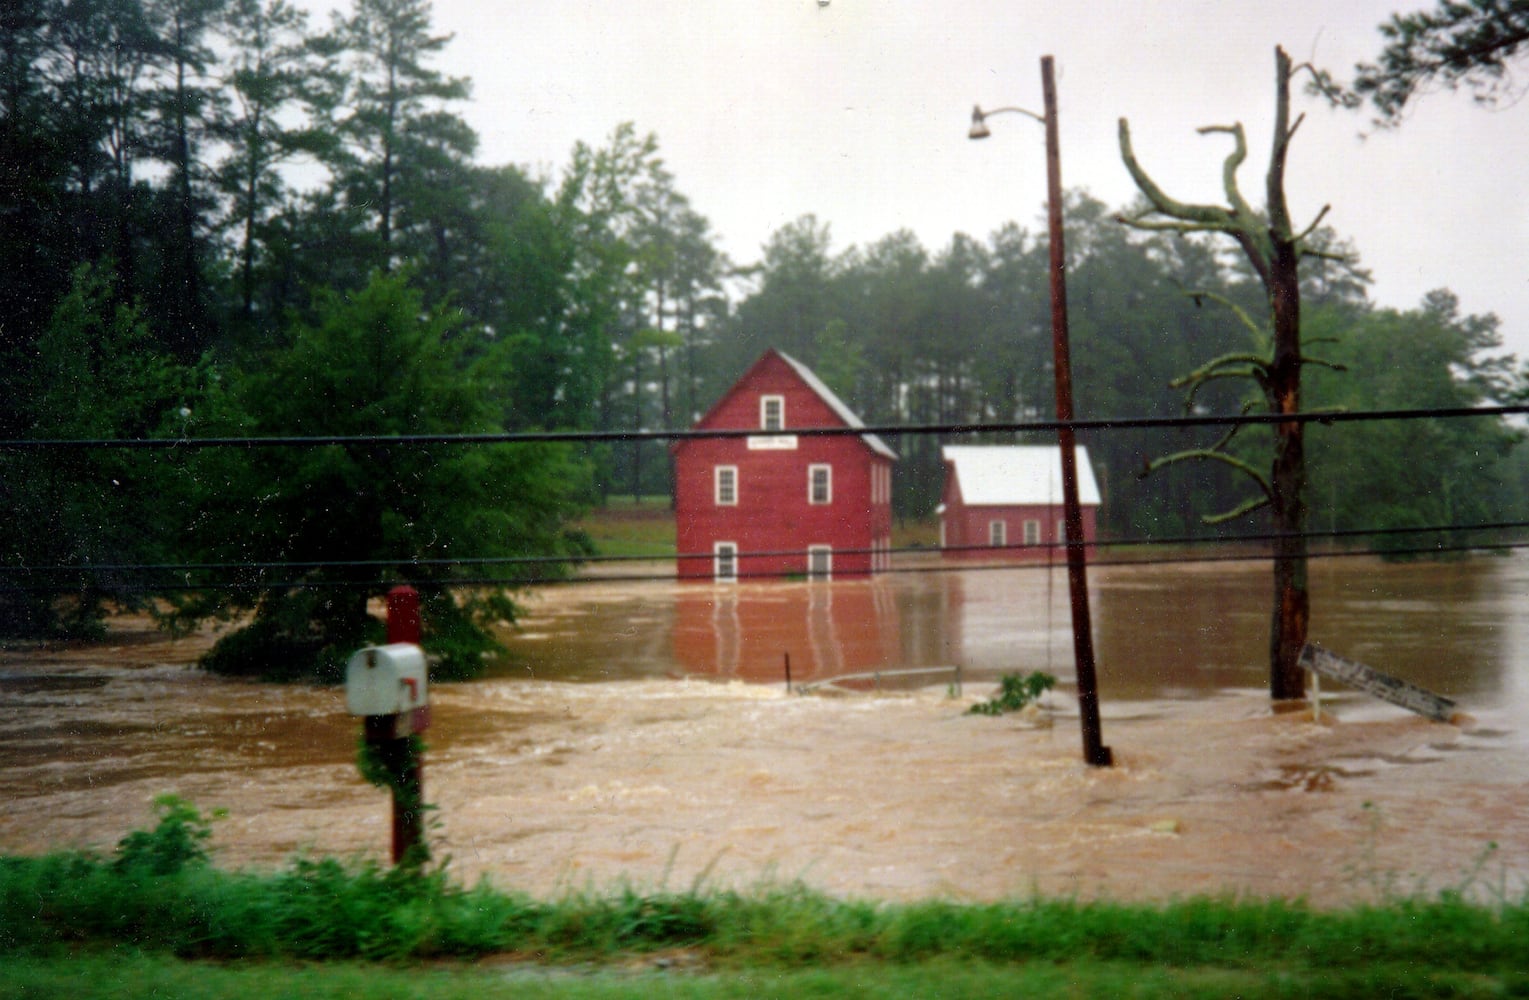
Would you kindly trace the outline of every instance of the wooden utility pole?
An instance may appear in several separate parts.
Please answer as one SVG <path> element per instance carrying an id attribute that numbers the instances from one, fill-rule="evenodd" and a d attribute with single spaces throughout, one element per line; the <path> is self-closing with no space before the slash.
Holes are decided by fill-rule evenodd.
<path id="1" fill-rule="evenodd" d="M 1078 493 L 1075 434 L 1070 422 L 1074 419 L 1065 279 L 1065 257 L 1059 133 L 1053 56 L 1041 58 L 1044 116 L 1012 106 L 987 112 L 975 107 L 969 137 L 977 140 L 989 134 L 984 118 L 997 112 L 1017 112 L 1040 121 L 1045 125 L 1048 187 L 1049 278 L 1053 344 L 1056 408 L 1062 477 L 1069 589 L 1084 761 L 1092 766 L 1110 766 L 1113 761 L 1110 748 L 1103 745 L 1100 718 L 1086 571 L 1086 542 Z"/>
<path id="2" fill-rule="evenodd" d="M 1086 569 L 1086 553 L 1077 477 L 1075 433 L 1070 423 L 1074 418 L 1065 278 L 1065 260 L 1059 132 L 1053 57 L 1048 55 L 1041 59 L 1047 158 L 1050 289 L 1056 407 L 1063 486 L 1064 515 L 1071 612 L 1084 758 L 1091 766 L 1111 766 L 1112 752 L 1102 741 Z"/>

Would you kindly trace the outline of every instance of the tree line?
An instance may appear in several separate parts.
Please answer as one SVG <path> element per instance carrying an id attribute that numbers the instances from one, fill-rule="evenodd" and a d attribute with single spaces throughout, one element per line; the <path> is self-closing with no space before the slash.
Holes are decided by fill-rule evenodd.
<path id="1" fill-rule="evenodd" d="M 809 364 L 870 424 L 944 424 L 1048 418 L 1052 412 L 1045 234 L 1015 222 L 929 250 L 902 230 L 863 247 L 836 248 L 827 222 L 807 214 L 772 234 L 754 264 L 732 262 L 664 164 L 657 138 L 625 123 L 596 143 L 579 142 L 551 177 L 476 161 L 476 136 L 460 113 L 471 83 L 433 68 L 450 40 L 433 32 L 424 0 L 355 0 L 322 27 L 286 0 L 3 0 L 0 28 L 0 439 L 121 438 L 684 428 L 705 411 L 764 348 L 777 347 Z M 401 577 L 421 586 L 450 668 L 469 673 L 493 643 L 487 625 L 514 612 L 498 590 L 453 587 L 464 575 L 513 585 L 533 571 L 500 561 L 464 569 L 453 560 L 545 556 L 541 577 L 589 553 L 570 518 L 613 493 L 664 494 L 670 486 L 664 446 L 615 441 L 594 447 L 216 449 L 151 452 L 0 450 L 0 491 L 11 514 L 0 535 L 0 634 L 37 636 L 90 631 L 108 602 L 131 600 L 134 564 L 203 565 L 164 614 L 176 627 L 253 610 L 253 624 L 221 642 L 212 659 L 231 671 L 279 661 L 296 676 L 327 672 L 372 629 L 366 600 Z M 1206 358 L 1237 351 L 1262 300 L 1248 268 L 1204 240 L 1128 232 L 1104 204 L 1077 190 L 1067 195 L 1068 276 L 1078 412 L 1084 417 L 1173 415 L 1187 405 L 1173 381 Z M 1409 310 L 1379 309 L 1366 299 L 1362 271 L 1321 261 L 1303 271 L 1304 320 L 1334 365 L 1312 379 L 1311 405 L 1459 405 L 1505 398 L 1519 386 L 1492 316 L 1464 316 L 1446 291 Z M 1456 522 L 1517 512 L 1521 461 L 1509 428 L 1476 420 L 1322 431 L 1312 443 L 1313 521 L 1333 528 Z M 1238 531 L 1248 523 L 1206 527 L 1200 517 L 1234 501 L 1238 484 L 1225 468 L 1196 464 L 1140 474 L 1155 456 L 1196 443 L 1155 430 L 1085 434 L 1108 499 L 1101 525 L 1116 538 Z M 895 505 L 900 517 L 927 517 L 940 495 L 939 437 L 900 435 Z M 1208 412 L 1236 412 L 1243 401 L 1236 386 L 1211 384 L 1191 401 Z"/>

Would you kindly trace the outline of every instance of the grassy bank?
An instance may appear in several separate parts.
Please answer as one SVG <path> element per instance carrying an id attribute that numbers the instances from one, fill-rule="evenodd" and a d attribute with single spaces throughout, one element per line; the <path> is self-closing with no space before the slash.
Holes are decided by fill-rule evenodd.
<path id="1" fill-rule="evenodd" d="M 1093 960 L 1018 965 L 951 959 L 916 964 L 860 963 L 811 969 L 774 966 L 720 968 L 686 965 L 678 955 L 673 963 L 556 967 L 510 962 L 405 967 L 338 962 L 319 965 L 269 962 L 207 963 L 147 955 L 97 953 L 58 958 L 10 960 L 0 972 L 0 998 L 68 998 L 110 996 L 119 1000 L 161 1000 L 165 997 L 348 1000 L 357 997 L 416 998 L 435 1000 L 647 1000 L 656 996 L 694 1000 L 844 997 L 913 998 L 1045 997 L 1050 998 L 1293 998 L 1422 997 L 1481 998 L 1524 995 L 1526 976 L 1388 966 L 1326 970 L 1278 962 L 1263 968 L 1163 967 Z"/>
<path id="2" fill-rule="evenodd" d="M 540 900 L 485 885 L 462 887 L 442 872 L 389 871 L 326 860 L 300 860 L 276 873 L 227 872 L 207 864 L 207 823 L 185 803 L 170 803 L 157 828 L 129 836 L 112 855 L 68 853 L 0 861 L 0 996 L 156 995 L 619 996 L 651 995 L 651 976 L 664 975 L 671 996 L 982 995 L 1021 989 L 1044 994 L 1162 996 L 1492 995 L 1529 988 L 1529 902 L 1512 899 L 1481 907 L 1454 893 L 1330 911 L 1282 901 L 1191 899 L 1153 906 L 1037 899 L 978 905 L 939 901 L 894 904 L 835 899 L 792 885 L 752 891 L 613 892 Z"/>
<path id="3" fill-rule="evenodd" d="M 646 496 L 639 498 L 613 496 L 605 506 L 593 509 L 580 519 L 577 527 L 584 531 L 594 545 L 597 554 L 603 556 L 671 558 L 676 554 L 676 533 L 673 509 L 668 496 Z"/>

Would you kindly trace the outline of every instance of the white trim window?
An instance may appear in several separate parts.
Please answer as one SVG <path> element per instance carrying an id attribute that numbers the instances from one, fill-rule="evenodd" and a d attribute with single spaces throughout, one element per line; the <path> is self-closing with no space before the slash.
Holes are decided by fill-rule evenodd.
<path id="1" fill-rule="evenodd" d="M 809 545 L 808 550 L 808 558 L 807 575 L 809 580 L 829 580 L 832 576 L 832 547 L 827 545 Z"/>
<path id="2" fill-rule="evenodd" d="M 992 547 L 1004 547 L 1007 543 L 1006 522 L 1000 519 L 994 519 L 988 523 L 988 544 Z"/>
<path id="3" fill-rule="evenodd" d="M 714 580 L 718 582 L 736 582 L 738 571 L 737 546 L 735 542 L 720 541 L 714 543 L 714 561 L 713 572 Z"/>
<path id="4" fill-rule="evenodd" d="M 738 502 L 738 467 L 733 465 L 719 465 L 714 468 L 714 498 L 716 506 L 736 506 Z"/>
<path id="5" fill-rule="evenodd" d="M 1023 523 L 1023 533 L 1024 545 L 1031 546 L 1037 545 L 1041 543 L 1041 522 L 1037 519 L 1026 519 Z"/>
<path id="6" fill-rule="evenodd" d="M 811 464 L 808 468 L 808 502 L 812 505 L 826 505 L 832 503 L 832 466 L 828 464 Z"/>
<path id="7" fill-rule="evenodd" d="M 767 432 L 779 432 L 785 428 L 785 419 L 784 414 L 785 400 L 783 395 L 762 395 L 760 399 L 760 428 Z"/>

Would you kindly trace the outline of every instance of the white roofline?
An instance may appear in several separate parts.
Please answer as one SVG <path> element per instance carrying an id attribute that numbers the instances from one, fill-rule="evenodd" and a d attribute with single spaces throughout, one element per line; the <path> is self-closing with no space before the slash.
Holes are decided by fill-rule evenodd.
<path id="1" fill-rule="evenodd" d="M 960 486 L 963 505 L 969 507 L 998 507 L 1022 505 L 1060 505 L 1063 501 L 1061 479 L 1061 449 L 1054 445 L 946 445 L 941 450 L 942 459 L 954 468 L 954 475 Z M 1085 506 L 1100 506 L 1102 500 L 1085 446 L 1076 446 L 1079 502 Z"/>
<path id="2" fill-rule="evenodd" d="M 848 426 L 855 428 L 864 428 L 864 424 L 856 414 L 807 366 L 781 351 L 775 350 L 776 354 L 781 357 L 836 414 Z M 860 437 L 873 451 L 894 461 L 898 460 L 897 454 L 876 434 L 865 434 Z"/>

